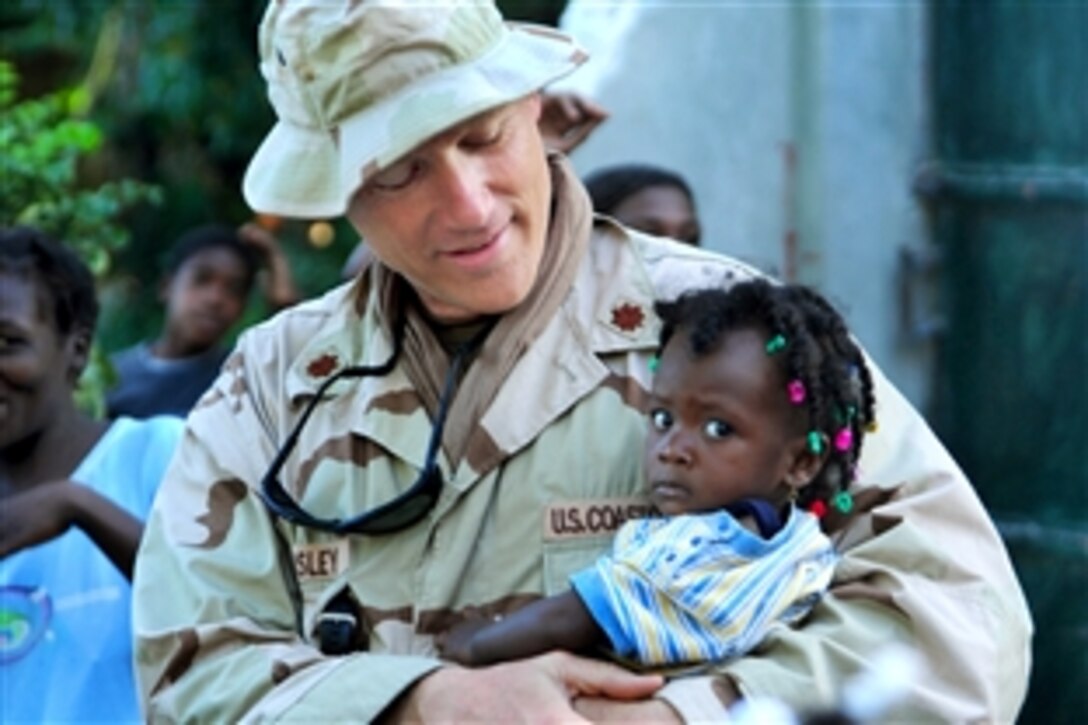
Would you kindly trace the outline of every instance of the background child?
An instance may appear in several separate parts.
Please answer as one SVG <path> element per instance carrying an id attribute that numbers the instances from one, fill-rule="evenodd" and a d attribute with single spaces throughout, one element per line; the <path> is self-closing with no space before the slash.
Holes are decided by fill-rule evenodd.
<path id="1" fill-rule="evenodd" d="M 655 235 L 669 237 L 693 246 L 700 246 L 701 230 L 693 192 L 685 179 L 675 172 L 647 164 L 633 163 L 606 167 L 596 170 L 585 177 L 586 190 L 590 195 L 595 212 L 611 216 L 625 226 Z"/>
<path id="2" fill-rule="evenodd" d="M 580 651 L 608 643 L 617 655 L 653 665 L 716 661 L 736 656 L 756 646 L 775 622 L 793 622 L 805 615 L 830 582 L 836 556 L 817 519 L 832 506 L 847 514 L 852 506 L 849 488 L 865 428 L 873 423 L 874 403 L 868 371 L 840 316 L 817 293 L 800 286 L 776 286 L 759 279 L 730 288 L 698 291 L 656 307 L 663 324 L 650 406 L 644 466 L 650 500 L 663 516 L 627 522 L 617 535 L 612 554 L 572 577 L 572 591 L 532 603 L 498 622 L 468 621 L 456 626 L 437 643 L 444 656 L 462 663 L 478 665 L 561 649 Z"/>
<path id="3" fill-rule="evenodd" d="M 181 236 L 171 250 L 161 294 L 166 307 L 163 330 L 156 340 L 137 344 L 112 356 L 119 383 L 106 397 L 109 417 L 125 415 L 141 418 L 160 413 L 185 416 L 218 375 L 229 350 L 225 344 L 229 331 L 241 318 L 259 269 L 267 269 L 264 291 L 268 306 L 273 312 L 297 302 L 299 297 L 285 256 L 274 236 L 253 222 L 236 229 L 221 225 L 208 225 L 192 229 Z"/>

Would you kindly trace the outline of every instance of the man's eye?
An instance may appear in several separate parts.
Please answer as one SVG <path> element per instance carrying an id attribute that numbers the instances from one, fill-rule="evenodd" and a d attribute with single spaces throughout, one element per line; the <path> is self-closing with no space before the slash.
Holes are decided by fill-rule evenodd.
<path id="1" fill-rule="evenodd" d="M 657 430 L 662 431 L 668 429 L 672 424 L 672 417 L 670 413 L 663 409 L 655 409 L 650 412 L 649 416 L 652 426 Z"/>
<path id="2" fill-rule="evenodd" d="M 375 188 L 388 191 L 404 188 L 419 174 L 420 165 L 416 160 L 408 159 L 396 163 L 373 176 L 370 183 Z"/>
<path id="3" fill-rule="evenodd" d="M 732 427 L 727 423 L 717 419 L 711 419 L 706 422 L 704 428 L 706 435 L 713 439 L 719 439 L 724 438 L 732 433 Z"/>
<path id="4" fill-rule="evenodd" d="M 494 145 L 499 141 L 501 134 L 498 130 L 489 130 L 474 133 L 467 135 L 463 138 L 462 143 L 466 148 L 473 149 L 485 148 Z"/>

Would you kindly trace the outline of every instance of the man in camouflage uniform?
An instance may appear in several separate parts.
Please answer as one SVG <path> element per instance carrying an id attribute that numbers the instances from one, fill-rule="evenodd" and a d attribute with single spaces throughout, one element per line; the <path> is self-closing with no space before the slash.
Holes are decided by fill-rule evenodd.
<path id="1" fill-rule="evenodd" d="M 651 303 L 692 287 L 730 284 L 755 272 L 732 260 L 594 220 L 584 191 L 562 157 L 547 157 L 537 127 L 540 87 L 573 69 L 584 56 L 568 39 L 548 29 L 504 26 L 490 2 L 437 6 L 272 2 L 261 27 L 262 67 L 279 120 L 246 174 L 245 194 L 258 211 L 305 217 L 349 216 L 376 258 L 352 282 L 245 333 L 221 376 L 190 417 L 185 440 L 160 492 L 138 560 L 134 612 L 142 695 L 150 719 L 233 721 L 237 719 L 489 721 L 599 719 L 654 721 L 725 720 L 729 703 L 738 696 L 774 696 L 798 707 L 826 706 L 883 645 L 896 640 L 917 647 L 927 663 L 900 715 L 905 718 L 1011 721 L 1025 693 L 1031 625 L 1019 587 L 996 532 L 964 477 L 908 402 L 875 370 L 880 431 L 867 440 L 852 515 L 828 521 L 843 558 L 831 590 L 801 628 L 777 627 L 753 656 L 667 681 L 564 652 L 478 670 L 445 665 L 435 657 L 434 636 L 466 616 L 500 616 L 534 597 L 564 590 L 569 576 L 607 549 L 611 534 L 628 518 L 646 513 L 639 462 L 646 424 L 642 412 L 658 330 Z"/>

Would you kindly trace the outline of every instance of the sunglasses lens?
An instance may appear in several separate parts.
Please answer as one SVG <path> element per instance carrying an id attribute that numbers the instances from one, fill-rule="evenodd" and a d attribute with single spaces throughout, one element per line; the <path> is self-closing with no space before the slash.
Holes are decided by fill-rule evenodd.
<path id="1" fill-rule="evenodd" d="M 436 504 L 443 485 L 441 470 L 435 465 L 431 465 L 407 494 L 403 500 L 398 499 L 390 503 L 388 508 L 366 517 L 350 528 L 357 533 L 372 534 L 381 534 L 393 532 L 407 527 L 422 519 Z"/>

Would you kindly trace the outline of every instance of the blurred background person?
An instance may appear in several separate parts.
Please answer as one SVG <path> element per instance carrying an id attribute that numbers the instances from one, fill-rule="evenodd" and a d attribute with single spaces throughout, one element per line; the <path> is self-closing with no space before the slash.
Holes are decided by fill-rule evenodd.
<path id="1" fill-rule="evenodd" d="M 166 307 L 164 326 L 157 340 L 141 342 L 112 356 L 119 384 L 106 396 L 109 417 L 124 415 L 143 417 L 162 413 L 185 416 L 217 376 L 229 351 L 227 336 L 241 318 L 260 268 L 268 270 L 263 286 L 267 305 L 273 312 L 297 302 L 299 298 L 287 260 L 274 236 L 256 223 L 248 223 L 237 229 L 222 225 L 202 225 L 183 234 L 171 249 L 160 295 Z"/>
<path id="2" fill-rule="evenodd" d="M 132 568 L 145 517 L 182 431 L 182 421 L 168 415 L 140 421 L 124 418 L 111 422 L 97 421 L 77 409 L 72 395 L 87 361 L 98 312 L 93 276 L 73 251 L 34 229 L 19 227 L 0 230 L 0 613 L 0 680 L 3 684 L 0 711 L 1 722 L 137 722 L 140 718 L 132 670 L 130 607 Z"/>
<path id="3" fill-rule="evenodd" d="M 695 246 L 699 246 L 701 233 L 694 197 L 689 184 L 678 174 L 662 168 L 645 164 L 624 164 L 602 168 L 586 176 L 584 181 L 596 212 L 613 217 L 624 225 L 654 235 L 668 237 Z"/>

